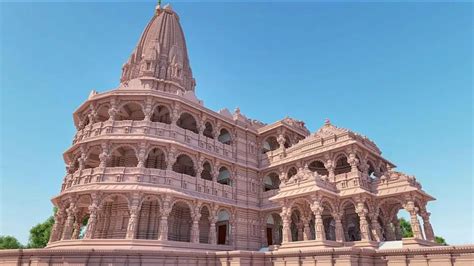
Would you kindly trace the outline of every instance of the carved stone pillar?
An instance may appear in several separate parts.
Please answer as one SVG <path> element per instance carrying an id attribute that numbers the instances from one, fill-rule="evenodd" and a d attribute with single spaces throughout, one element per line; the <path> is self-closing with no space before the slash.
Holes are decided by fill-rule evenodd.
<path id="1" fill-rule="evenodd" d="M 286 141 L 284 136 L 283 134 L 279 134 L 277 138 L 277 141 L 279 145 L 279 149 L 280 149 L 284 150 L 285 148 L 284 144 L 285 144 Z"/>
<path id="2" fill-rule="evenodd" d="M 87 225 L 86 230 L 84 237 L 84 239 L 92 239 L 94 234 L 97 222 L 97 213 L 98 209 L 97 204 L 93 202 L 89 207 L 88 210 L 89 208 L 90 213 Z"/>
<path id="3" fill-rule="evenodd" d="M 134 205 L 130 207 L 130 217 L 128 223 L 126 235 L 126 239 L 135 239 L 136 237 L 137 225 L 138 221 L 138 217 L 140 209 L 139 206 L 135 205 Z"/>
<path id="4" fill-rule="evenodd" d="M 333 182 L 335 182 L 335 174 L 334 169 L 335 171 L 335 165 L 334 165 L 332 160 L 328 159 L 324 165 L 328 172 L 328 178 Z"/>
<path id="5" fill-rule="evenodd" d="M 394 230 L 394 235 L 396 240 L 401 240 L 403 236 L 402 235 L 400 224 L 400 223 L 396 215 L 392 221 L 393 226 Z"/>
<path id="6" fill-rule="evenodd" d="M 168 195 L 165 199 L 165 201 L 163 203 L 163 207 L 161 212 L 160 227 L 159 234 L 159 238 L 157 239 L 164 241 L 164 240 L 168 240 L 168 218 L 170 213 L 172 209 L 170 205 L 171 198 Z"/>
<path id="7" fill-rule="evenodd" d="M 394 229 L 390 224 L 390 220 L 386 219 L 384 221 L 384 229 L 386 240 L 387 241 L 392 241 L 396 240 L 396 237 Z"/>
<path id="8" fill-rule="evenodd" d="M 383 240 L 382 238 L 383 238 L 381 227 L 378 221 L 378 215 L 380 215 L 376 212 L 370 214 L 371 220 L 371 225 L 373 240 L 379 242 Z"/>
<path id="9" fill-rule="evenodd" d="M 99 167 L 102 168 L 106 167 L 107 166 L 107 162 L 109 158 L 109 152 L 108 145 L 106 143 L 102 143 L 101 146 L 102 151 L 99 156 L 100 162 Z"/>
<path id="10" fill-rule="evenodd" d="M 348 163 L 350 164 L 351 168 L 351 172 L 358 172 L 359 159 L 358 160 L 355 153 L 351 153 L 349 154 Z"/>
<path id="11" fill-rule="evenodd" d="M 65 211 L 63 208 L 59 208 L 56 213 L 54 217 L 54 223 L 51 231 L 50 238 L 48 243 L 51 243 L 60 240 L 62 233 L 64 225 Z"/>
<path id="12" fill-rule="evenodd" d="M 315 217 L 315 234 L 316 240 L 321 241 L 326 240 L 325 232 L 324 227 L 322 216 L 322 213 L 324 209 L 321 205 L 319 201 L 320 200 L 315 200 L 312 205 L 311 209 Z"/>
<path id="13" fill-rule="evenodd" d="M 287 243 L 291 241 L 290 219 L 290 218 L 286 207 L 283 207 L 280 215 L 282 219 L 282 235 L 283 233 L 282 239 L 282 243 Z"/>
<path id="14" fill-rule="evenodd" d="M 359 218 L 361 240 L 369 241 L 370 240 L 370 230 L 369 225 L 367 221 L 367 217 L 368 210 L 365 208 L 364 203 L 360 202 L 358 204 L 357 202 L 356 213 L 358 214 Z"/>
<path id="15" fill-rule="evenodd" d="M 237 221 L 235 215 L 232 215 L 232 218 L 230 223 L 231 227 L 231 236 L 230 242 L 234 248 L 237 248 Z"/>
<path id="16" fill-rule="evenodd" d="M 77 213 L 73 224 L 73 232 L 71 238 L 72 239 L 79 239 L 80 235 L 81 228 L 82 224 L 83 217 L 82 213 Z"/>
<path id="17" fill-rule="evenodd" d="M 138 159 L 138 162 L 137 167 L 139 168 L 143 168 L 145 166 L 146 154 L 146 143 L 140 143 L 137 159 Z"/>
<path id="18" fill-rule="evenodd" d="M 196 208 L 195 214 L 194 214 L 192 218 L 191 235 L 191 242 L 194 243 L 199 243 L 199 237 L 200 233 L 199 228 L 199 223 L 201 216 L 201 215 L 199 212 L 199 208 Z"/>
<path id="19" fill-rule="evenodd" d="M 303 233 L 303 240 L 306 241 L 310 240 L 311 239 L 311 235 L 309 222 L 309 218 L 307 217 L 306 216 L 303 220 L 303 226 L 304 224 Z"/>
<path id="20" fill-rule="evenodd" d="M 115 121 L 116 115 L 118 111 L 118 110 L 115 104 L 115 101 L 113 101 L 108 111 L 109 117 L 109 121 Z"/>
<path id="21" fill-rule="evenodd" d="M 77 211 L 77 209 L 74 202 L 73 201 L 70 205 L 70 207 L 66 210 L 67 214 L 67 217 L 63 232 L 62 236 L 62 240 L 67 240 L 71 239 L 73 230 L 73 225 L 74 221 Z"/>
<path id="22" fill-rule="evenodd" d="M 209 243 L 213 245 L 217 245 L 216 227 L 216 223 L 218 219 L 218 218 L 216 215 L 212 214 L 209 218 L 210 224 L 209 239 Z"/>
<path id="23" fill-rule="evenodd" d="M 180 104 L 176 102 L 172 109 L 171 114 L 171 124 L 172 126 L 176 126 L 176 124 L 179 119 Z"/>
<path id="24" fill-rule="evenodd" d="M 416 208 L 415 205 L 413 201 L 407 201 L 407 202 L 404 207 L 409 213 L 410 215 L 410 222 L 413 234 L 413 237 L 419 239 L 423 239 L 423 237 L 420 224 L 417 215 L 419 210 L 417 206 Z"/>
<path id="25" fill-rule="evenodd" d="M 335 233 L 336 241 L 339 242 L 344 242 L 344 231 L 342 223 L 342 215 L 339 213 L 333 213 L 332 215 L 335 221 Z"/>
<path id="26" fill-rule="evenodd" d="M 167 168 L 168 171 L 172 171 L 173 166 L 175 163 L 177 159 L 177 152 L 175 147 L 171 147 L 171 148 L 168 155 Z"/>
<path id="27" fill-rule="evenodd" d="M 426 238 L 426 240 L 434 242 L 435 241 L 435 237 L 434 232 L 432 226 L 430 222 L 430 217 L 431 213 L 425 211 L 421 211 L 420 214 L 423 220 L 423 226 Z"/>
<path id="28" fill-rule="evenodd" d="M 153 116 L 152 99 L 149 97 L 147 97 L 145 107 L 143 111 L 144 111 L 144 116 L 145 114 L 144 121 L 151 121 L 151 117 Z"/>

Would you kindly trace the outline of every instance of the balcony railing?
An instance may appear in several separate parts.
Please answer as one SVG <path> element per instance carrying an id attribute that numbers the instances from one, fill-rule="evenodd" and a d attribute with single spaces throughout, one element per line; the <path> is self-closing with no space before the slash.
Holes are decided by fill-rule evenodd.
<path id="1" fill-rule="evenodd" d="M 127 167 L 108 167 L 104 168 L 93 168 L 80 170 L 66 176 L 62 187 L 62 191 L 66 191 L 71 190 L 75 187 L 95 183 L 105 183 L 110 184 L 129 183 L 153 185 L 160 187 L 170 188 L 178 190 L 193 191 L 204 194 L 210 195 L 224 199 L 230 200 L 234 199 L 233 187 L 215 182 L 167 170 L 145 168 Z"/>
<path id="2" fill-rule="evenodd" d="M 98 122 L 87 126 L 83 129 L 78 131 L 73 141 L 73 145 L 82 141 L 101 136 L 122 135 L 131 135 L 153 137 L 159 139 L 172 140 L 186 145 L 196 149 L 205 150 L 219 156 L 223 156 L 229 159 L 234 159 L 233 145 L 224 144 L 215 139 L 212 139 L 177 126 L 158 122 L 142 121 L 135 121 L 128 120 L 124 121 L 112 121 Z"/>

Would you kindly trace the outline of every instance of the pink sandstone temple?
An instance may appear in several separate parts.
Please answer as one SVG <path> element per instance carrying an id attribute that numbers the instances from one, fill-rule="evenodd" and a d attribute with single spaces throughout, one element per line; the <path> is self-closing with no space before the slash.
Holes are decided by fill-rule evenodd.
<path id="1" fill-rule="evenodd" d="M 395 165 L 384 157 L 375 143 L 368 138 L 353 131 L 335 126 L 328 120 L 314 133 L 309 132 L 304 123 L 288 117 L 270 124 L 247 118 L 237 108 L 233 113 L 226 109 L 215 112 L 206 108 L 194 94 L 196 82 L 191 71 L 184 35 L 177 15 L 169 5 L 163 7 L 159 5 L 123 68 L 119 88 L 103 93 L 91 92 L 88 98 L 74 113 L 74 121 L 77 131 L 71 146 L 64 154 L 67 172 L 58 195 L 52 201 L 58 209 L 47 249 L 0 252 L 0 261 L 17 265 L 53 265 L 63 264 L 86 265 L 473 265 L 473 246 L 440 246 L 436 244 L 427 204 L 435 199 L 424 191 L 415 177 L 395 170 Z M 397 214 L 402 210 L 407 212 L 413 233 L 413 238 L 403 238 Z"/>

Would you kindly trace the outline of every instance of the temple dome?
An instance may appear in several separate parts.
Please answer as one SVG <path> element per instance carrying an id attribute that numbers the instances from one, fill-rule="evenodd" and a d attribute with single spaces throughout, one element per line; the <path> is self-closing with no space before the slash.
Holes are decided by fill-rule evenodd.
<path id="1" fill-rule="evenodd" d="M 141 80 L 142 85 L 155 89 L 174 92 L 179 91 L 194 91 L 195 83 L 190 66 L 187 51 L 185 39 L 178 17 L 169 4 L 162 8 L 158 4 L 154 15 L 144 30 L 138 43 L 131 55 L 129 59 L 124 65 L 122 71 L 121 84 L 127 84 L 132 80 L 137 79 Z"/>

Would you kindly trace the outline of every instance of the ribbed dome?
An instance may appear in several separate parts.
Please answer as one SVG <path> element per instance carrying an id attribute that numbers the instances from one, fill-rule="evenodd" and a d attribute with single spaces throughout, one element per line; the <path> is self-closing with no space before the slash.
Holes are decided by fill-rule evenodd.
<path id="1" fill-rule="evenodd" d="M 194 91 L 195 83 L 189 63 L 184 35 L 177 15 L 168 4 L 163 8 L 157 5 L 156 12 L 146 27 L 137 45 L 128 61 L 123 67 L 121 82 L 125 84 L 134 79 L 140 79 L 143 85 L 155 89 L 174 92 L 178 90 L 185 91 Z"/>

